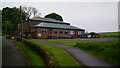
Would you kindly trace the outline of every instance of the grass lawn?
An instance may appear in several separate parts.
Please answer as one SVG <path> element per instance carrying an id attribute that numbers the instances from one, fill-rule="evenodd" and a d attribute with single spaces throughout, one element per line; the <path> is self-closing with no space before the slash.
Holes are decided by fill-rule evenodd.
<path id="1" fill-rule="evenodd" d="M 119 45 L 118 40 L 114 40 L 104 41 L 90 41 L 76 40 L 59 40 L 45 39 L 47 40 L 43 39 L 46 41 L 52 42 L 60 44 L 72 46 L 80 48 L 93 54 L 100 57 L 101 58 L 107 61 L 113 63 L 111 64 L 118 65 L 119 64 L 120 66 L 120 62 L 117 61 L 120 60 L 120 57 L 119 52 L 120 52 L 118 48 L 120 47 L 120 43 Z"/>
<path id="2" fill-rule="evenodd" d="M 100 36 L 104 38 L 105 37 L 111 38 L 114 37 L 115 38 L 116 37 L 120 37 L 120 32 L 107 32 L 103 33 L 97 33 L 101 35 Z"/>
<path id="3" fill-rule="evenodd" d="M 60 40 L 48 39 L 40 39 L 42 40 L 55 43 L 66 45 L 73 46 L 77 45 L 75 44 L 80 42 L 80 40 Z"/>
<path id="4" fill-rule="evenodd" d="M 77 64 L 79 63 L 70 55 L 63 49 L 58 47 L 53 46 L 42 43 L 39 42 L 34 40 L 28 40 L 31 42 L 43 48 L 51 54 L 54 58 L 55 62 L 57 66 L 78 66 L 81 64 Z"/>
<path id="5" fill-rule="evenodd" d="M 32 51 L 26 46 L 22 43 L 20 42 L 15 42 L 16 45 L 22 49 L 24 53 L 27 57 L 29 63 L 27 64 L 30 66 L 45 66 L 45 62 L 44 64 L 43 59 L 41 59 L 41 57 L 36 54 L 36 53 Z"/>

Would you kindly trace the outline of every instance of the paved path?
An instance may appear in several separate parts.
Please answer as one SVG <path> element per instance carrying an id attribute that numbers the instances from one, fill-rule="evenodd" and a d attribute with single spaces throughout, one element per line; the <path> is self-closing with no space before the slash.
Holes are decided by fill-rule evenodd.
<path id="1" fill-rule="evenodd" d="M 58 40 L 89 40 L 94 41 L 97 40 L 95 41 L 99 40 L 98 41 L 111 40 L 118 40 L 118 38 L 77 38 L 73 39 L 55 39 Z"/>
<path id="2" fill-rule="evenodd" d="M 4 38 L 3 37 L 2 44 L 2 64 L 3 68 L 5 66 L 26 66 L 26 64 L 25 59 L 21 52 L 13 45 L 11 40 Z"/>
<path id="3" fill-rule="evenodd" d="M 67 46 L 59 44 L 49 42 L 41 40 L 35 40 L 37 41 L 48 44 L 54 46 L 60 47 L 63 48 L 76 59 L 78 59 L 76 60 L 86 66 L 113 66 L 111 65 L 106 62 L 99 59 L 94 56 L 87 53 L 78 48 L 73 47 L 71 46 Z"/>

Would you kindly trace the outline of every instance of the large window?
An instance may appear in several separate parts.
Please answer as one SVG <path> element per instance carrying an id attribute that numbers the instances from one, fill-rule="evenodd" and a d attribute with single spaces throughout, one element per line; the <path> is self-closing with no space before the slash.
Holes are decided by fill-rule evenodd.
<path id="1" fill-rule="evenodd" d="M 61 30 L 60 29 L 59 34 L 63 34 L 63 30 Z"/>
<path id="2" fill-rule="evenodd" d="M 42 34 L 47 34 L 47 29 L 42 29 L 41 32 L 42 30 Z"/>
<path id="3" fill-rule="evenodd" d="M 66 29 L 64 33 L 65 34 L 69 34 L 69 33 Z"/>
<path id="4" fill-rule="evenodd" d="M 54 33 L 54 34 L 58 34 L 58 32 L 55 28 Z"/>
<path id="5" fill-rule="evenodd" d="M 74 35 L 74 31 L 70 31 L 70 34 L 73 35 Z"/>
<path id="6" fill-rule="evenodd" d="M 78 31 L 78 35 L 82 35 L 82 32 L 80 31 Z"/>

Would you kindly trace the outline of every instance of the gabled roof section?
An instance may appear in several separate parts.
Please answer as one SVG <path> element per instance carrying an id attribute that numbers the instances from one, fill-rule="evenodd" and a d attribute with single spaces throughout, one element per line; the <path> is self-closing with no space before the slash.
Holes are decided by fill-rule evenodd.
<path id="1" fill-rule="evenodd" d="M 68 24 L 70 23 L 66 23 L 62 21 L 54 20 L 56 19 L 47 18 L 37 17 L 33 17 L 35 18 L 31 18 L 30 20 L 34 20 L 39 21 L 46 22 L 59 23 Z"/>
<path id="2" fill-rule="evenodd" d="M 80 30 L 84 30 L 83 31 L 85 30 L 74 26 L 64 24 L 52 23 L 42 22 L 40 23 L 31 27 L 35 28 L 40 27 L 55 28 L 68 29 Z"/>

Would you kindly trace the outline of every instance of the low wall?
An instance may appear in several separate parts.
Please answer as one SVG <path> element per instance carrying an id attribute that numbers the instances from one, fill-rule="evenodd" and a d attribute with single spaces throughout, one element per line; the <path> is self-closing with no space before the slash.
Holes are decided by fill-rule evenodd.
<path id="1" fill-rule="evenodd" d="M 49 53 L 44 49 L 37 45 L 28 41 L 24 39 L 23 38 L 23 43 L 31 49 L 33 50 L 44 59 L 47 65 L 47 68 L 55 68 L 56 66 L 55 61 L 54 63 L 54 58 L 52 57 L 50 53 Z"/>

